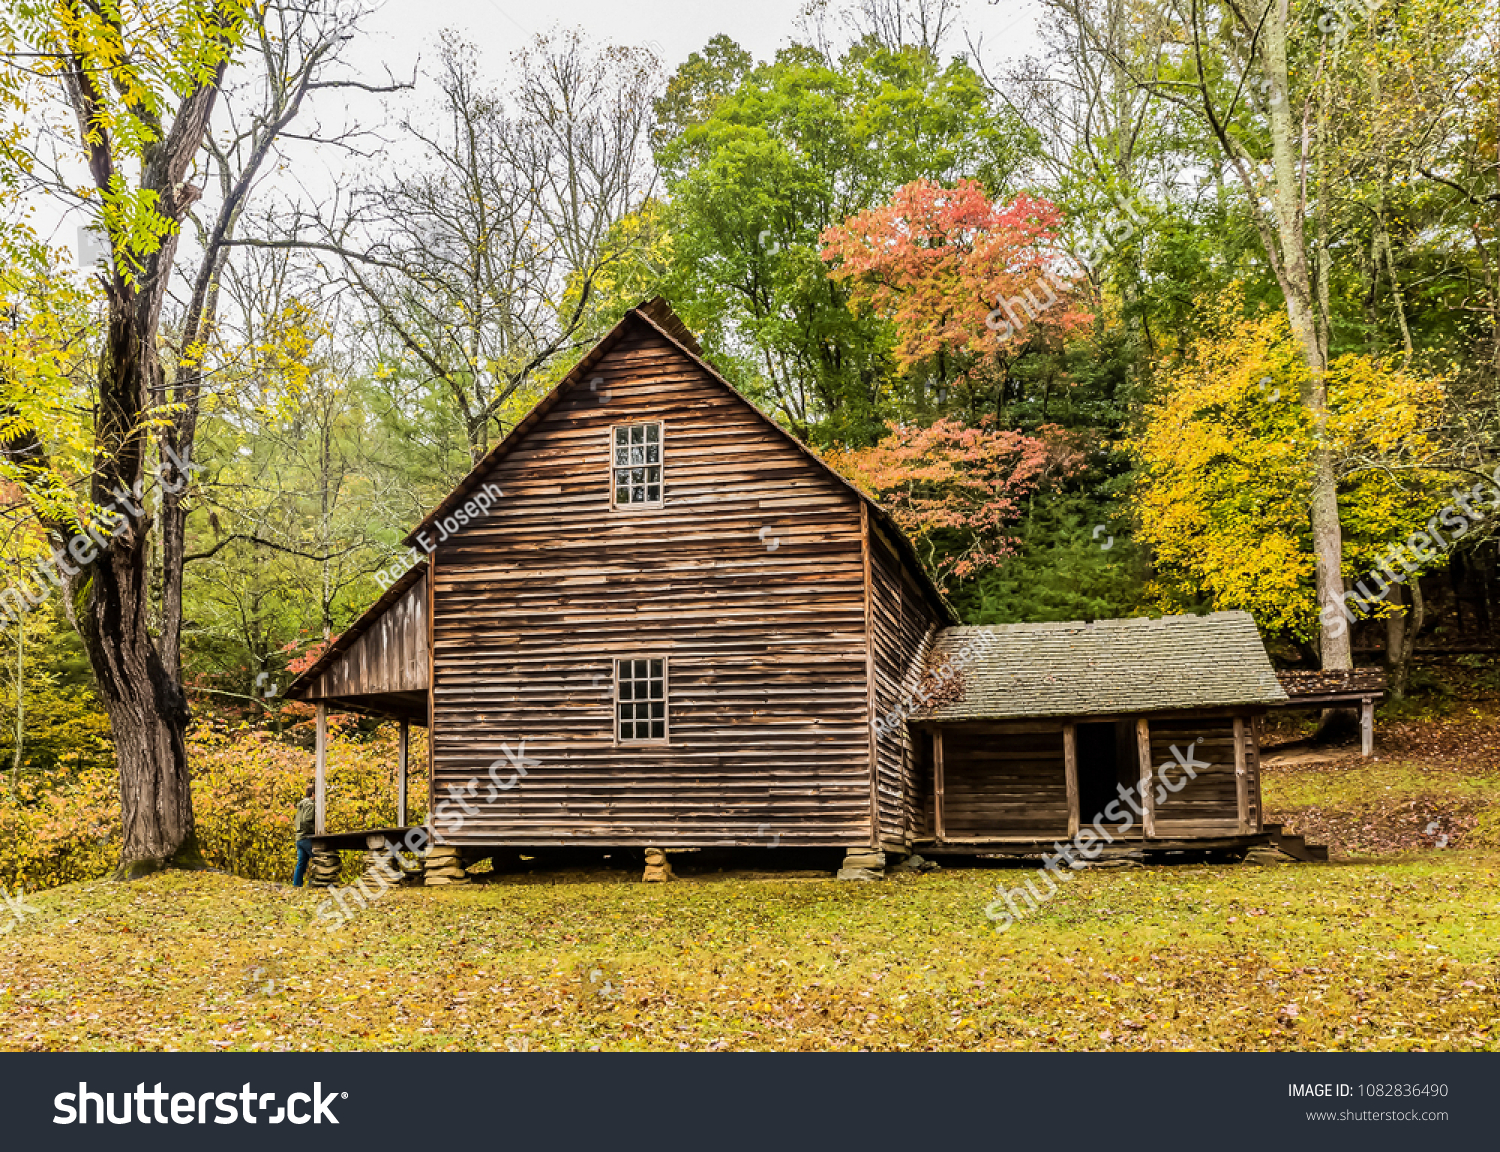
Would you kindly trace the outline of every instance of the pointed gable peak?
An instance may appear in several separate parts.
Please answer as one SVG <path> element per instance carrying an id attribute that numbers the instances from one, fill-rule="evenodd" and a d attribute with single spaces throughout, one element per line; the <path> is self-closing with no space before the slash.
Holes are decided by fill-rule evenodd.
<path id="1" fill-rule="evenodd" d="M 692 332 L 661 295 L 637 305 L 633 310 L 648 318 L 690 352 L 699 357 L 703 357 L 703 351 L 698 341 Z"/>

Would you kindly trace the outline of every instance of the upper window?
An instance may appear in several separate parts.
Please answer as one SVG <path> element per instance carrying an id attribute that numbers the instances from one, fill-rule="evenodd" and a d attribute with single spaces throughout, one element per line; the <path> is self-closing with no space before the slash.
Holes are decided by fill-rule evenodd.
<path id="1" fill-rule="evenodd" d="M 620 741 L 665 740 L 667 735 L 666 682 L 665 660 L 658 658 L 620 659 L 616 661 L 617 734 Z"/>
<path id="2" fill-rule="evenodd" d="M 660 423 L 639 424 L 616 426 L 613 430 L 612 464 L 613 505 L 617 507 L 641 505 L 660 505 L 662 500 L 662 427 Z"/>

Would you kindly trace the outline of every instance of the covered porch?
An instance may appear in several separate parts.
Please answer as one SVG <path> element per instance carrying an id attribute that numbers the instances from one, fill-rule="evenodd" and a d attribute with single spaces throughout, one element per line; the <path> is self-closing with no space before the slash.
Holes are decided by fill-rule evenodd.
<path id="1" fill-rule="evenodd" d="M 915 740 L 919 776 L 930 782 L 914 847 L 924 854 L 987 852 L 1035 853 L 1092 828 L 1094 838 L 1133 849 L 1246 848 L 1265 841 L 1254 714 L 1179 713 L 1150 716 L 1089 716 L 1059 720 L 974 721 L 922 725 Z"/>
<path id="2" fill-rule="evenodd" d="M 315 850 L 330 851 L 367 848 L 375 837 L 398 841 L 409 829 L 408 781 L 413 726 L 428 731 L 431 703 L 430 609 L 426 563 L 415 566 L 400 578 L 289 687 L 288 695 L 316 706 L 315 794 L 316 810 Z M 330 830 L 327 821 L 328 762 L 328 715 L 331 710 L 352 712 L 398 722 L 395 826 L 376 829 Z"/>
<path id="3" fill-rule="evenodd" d="M 1375 726 L 1374 715 L 1376 705 L 1386 694 L 1387 687 L 1385 674 L 1381 668 L 1367 667 L 1345 670 L 1286 670 L 1276 674 L 1289 699 L 1277 706 L 1283 710 L 1298 709 L 1359 708 L 1360 755 L 1365 759 L 1373 755 Z"/>

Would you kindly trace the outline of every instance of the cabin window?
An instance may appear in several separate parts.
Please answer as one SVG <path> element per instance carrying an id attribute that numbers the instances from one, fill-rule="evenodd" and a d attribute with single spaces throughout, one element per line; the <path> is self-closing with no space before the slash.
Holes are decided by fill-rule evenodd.
<path id="1" fill-rule="evenodd" d="M 616 718 L 618 739 L 623 743 L 667 739 L 666 684 L 666 662 L 663 658 L 642 658 L 616 660 Z"/>
<path id="2" fill-rule="evenodd" d="M 617 426 L 613 428 L 612 467 L 613 505 L 617 507 L 661 505 L 662 501 L 662 426 L 659 422 Z"/>

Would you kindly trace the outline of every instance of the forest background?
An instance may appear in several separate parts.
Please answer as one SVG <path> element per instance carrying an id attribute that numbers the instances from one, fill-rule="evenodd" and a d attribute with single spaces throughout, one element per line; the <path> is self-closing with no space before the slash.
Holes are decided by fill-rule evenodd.
<path id="1" fill-rule="evenodd" d="M 199 851 L 212 863 L 251 876 L 279 876 L 290 854 L 289 810 L 307 775 L 310 710 L 282 698 L 284 686 L 377 597 L 404 535 L 630 306 L 660 294 L 685 318 L 718 368 L 767 413 L 891 508 L 968 624 L 1247 609 L 1285 665 L 1386 664 L 1397 701 L 1451 696 L 1438 654 L 1493 680 L 1500 347 L 1500 10 L 1495 0 L 1339 3 L 1040 0 L 1038 55 L 1002 61 L 947 0 L 878 0 L 809 6 L 784 49 L 762 60 L 720 35 L 673 68 L 651 45 L 611 44 L 559 27 L 505 60 L 444 31 L 413 76 L 373 75 L 353 64 L 370 11 L 359 4 L 10 2 L 1 8 L 0 248 L 0 886 L 34 888 Z M 391 734 L 351 715 L 339 721 L 333 820 L 375 824 L 393 817 Z M 336 188 L 299 180 L 300 148 L 347 157 Z M 157 712 L 142 726 L 114 699 L 143 682 Z M 56 219 L 78 227 L 76 252 L 56 245 Z M 138 338 L 153 351 L 135 368 L 120 351 Z M 105 561 L 85 562 L 69 545 L 93 539 Z M 348 116 L 351 92 L 379 117 Z"/>

